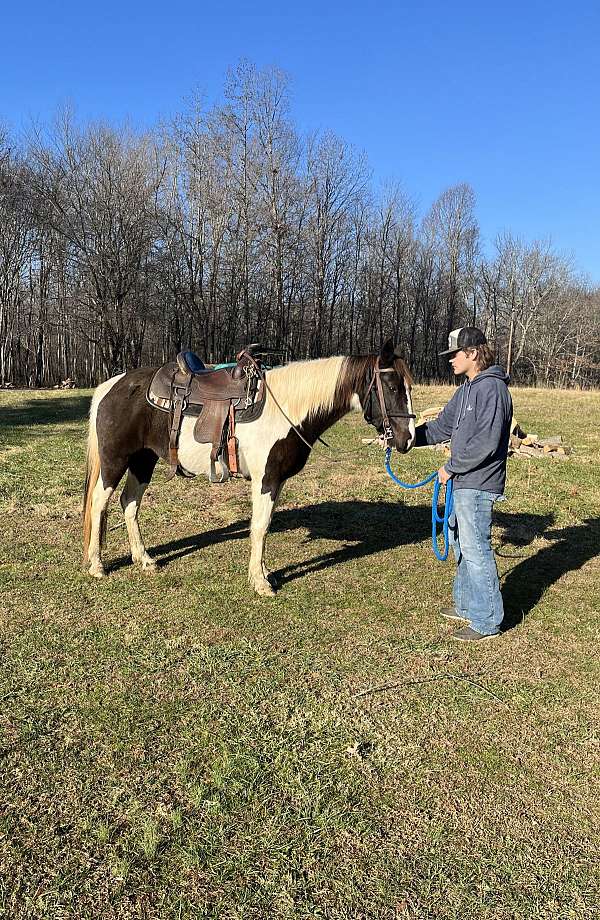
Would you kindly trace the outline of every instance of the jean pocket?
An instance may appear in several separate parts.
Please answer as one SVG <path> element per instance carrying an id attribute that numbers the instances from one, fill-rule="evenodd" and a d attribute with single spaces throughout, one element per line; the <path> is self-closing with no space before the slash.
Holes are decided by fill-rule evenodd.
<path id="1" fill-rule="evenodd" d="M 497 493 L 481 490 L 480 494 L 486 498 L 491 500 L 494 504 L 498 502 L 506 501 L 507 499 L 504 494 Z"/>

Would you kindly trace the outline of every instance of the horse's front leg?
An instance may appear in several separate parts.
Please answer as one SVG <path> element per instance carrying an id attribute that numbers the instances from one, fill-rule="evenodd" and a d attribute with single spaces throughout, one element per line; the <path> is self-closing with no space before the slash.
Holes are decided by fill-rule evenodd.
<path id="1" fill-rule="evenodd" d="M 249 581 L 257 593 L 263 596 L 273 596 L 275 592 L 271 584 L 267 579 L 268 571 L 264 563 L 264 551 L 266 536 L 270 525 L 272 514 L 281 490 L 281 484 L 278 486 L 274 498 L 271 491 L 262 492 L 262 476 L 252 482 L 251 552 L 249 566 Z"/>
<path id="2" fill-rule="evenodd" d="M 140 506 L 148 481 L 140 480 L 130 468 L 120 500 L 127 527 L 133 562 L 141 565 L 143 571 L 149 573 L 155 573 L 157 569 L 156 564 L 147 552 L 141 534 L 138 521 L 138 515 Z M 148 480 L 152 474 L 152 469 L 146 475 Z"/>

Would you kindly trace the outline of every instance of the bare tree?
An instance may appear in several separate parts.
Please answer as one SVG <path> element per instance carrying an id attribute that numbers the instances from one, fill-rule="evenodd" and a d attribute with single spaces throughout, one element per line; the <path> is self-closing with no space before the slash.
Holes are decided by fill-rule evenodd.
<path id="1" fill-rule="evenodd" d="M 424 229 L 430 244 L 437 253 L 438 266 L 445 305 L 445 327 L 447 332 L 458 325 L 458 319 L 465 316 L 469 293 L 473 290 L 473 283 L 478 255 L 479 229 L 475 214 L 475 196 L 472 188 L 466 184 L 459 184 L 445 190 L 433 204 L 424 221 Z"/>
<path id="2" fill-rule="evenodd" d="M 125 132 L 120 135 L 107 126 L 91 127 L 85 131 L 76 130 L 68 116 L 63 116 L 51 144 L 46 144 L 38 136 L 31 148 L 39 198 L 47 202 L 49 224 L 68 242 L 71 257 L 77 264 L 79 279 L 79 298 L 90 310 L 96 321 L 98 335 L 96 340 L 105 372 L 109 374 L 138 362 L 141 355 L 146 322 L 143 307 L 139 302 L 141 272 L 151 255 L 154 240 L 153 205 L 162 176 L 160 166 L 152 161 L 152 147 L 148 140 Z"/>
<path id="3" fill-rule="evenodd" d="M 161 363 L 183 347 L 194 347 L 208 360 L 230 358 L 244 342 L 261 340 L 296 357 L 375 348 L 390 331 L 404 345 L 413 370 L 420 379 L 443 379 L 447 367 L 437 356 L 450 328 L 467 323 L 483 326 L 497 354 L 517 380 L 589 387 L 600 382 L 599 292 L 577 276 L 572 265 L 547 242 L 526 243 L 506 232 L 497 237 L 494 255 L 481 259 L 473 189 L 463 183 L 442 192 L 417 228 L 415 209 L 396 185 L 376 193 L 370 186 L 366 160 L 341 139 L 328 133 L 301 137 L 290 119 L 288 79 L 283 73 L 242 62 L 228 77 L 223 101 L 209 109 L 200 96 L 168 126 L 144 134 L 103 125 L 78 126 L 65 114 L 50 133 L 35 135 L 24 150 L 4 133 L 0 137 L 0 379 L 43 385 L 74 376 L 83 384 L 139 363 Z"/>

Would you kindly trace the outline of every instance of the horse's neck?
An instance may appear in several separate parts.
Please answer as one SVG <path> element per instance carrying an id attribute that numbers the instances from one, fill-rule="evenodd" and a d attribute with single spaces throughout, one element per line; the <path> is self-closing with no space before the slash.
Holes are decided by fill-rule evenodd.
<path id="1" fill-rule="evenodd" d="M 350 411 L 350 403 L 344 407 L 340 406 L 325 410 L 318 411 L 302 423 L 301 430 L 306 432 L 309 440 L 316 441 L 326 431 Z"/>
<path id="2" fill-rule="evenodd" d="M 274 371 L 266 378 L 272 383 L 274 399 L 270 409 L 275 412 L 277 403 L 291 423 L 301 429 L 306 437 L 315 440 L 340 419 L 350 411 L 354 394 L 362 398 L 373 362 L 371 358 L 344 357 L 340 356 L 292 364 Z"/>

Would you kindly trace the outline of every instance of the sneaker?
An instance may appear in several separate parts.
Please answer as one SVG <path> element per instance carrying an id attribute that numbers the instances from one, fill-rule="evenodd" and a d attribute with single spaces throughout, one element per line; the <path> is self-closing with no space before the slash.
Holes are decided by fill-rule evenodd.
<path id="1" fill-rule="evenodd" d="M 454 607 L 445 607 L 440 609 L 439 614 L 446 619 L 460 621 L 465 622 L 469 622 L 468 617 L 460 615 L 456 611 Z"/>
<path id="2" fill-rule="evenodd" d="M 458 641 L 476 641 L 494 638 L 499 634 L 482 634 L 476 631 L 469 626 L 467 626 L 451 634 L 448 638 Z"/>

